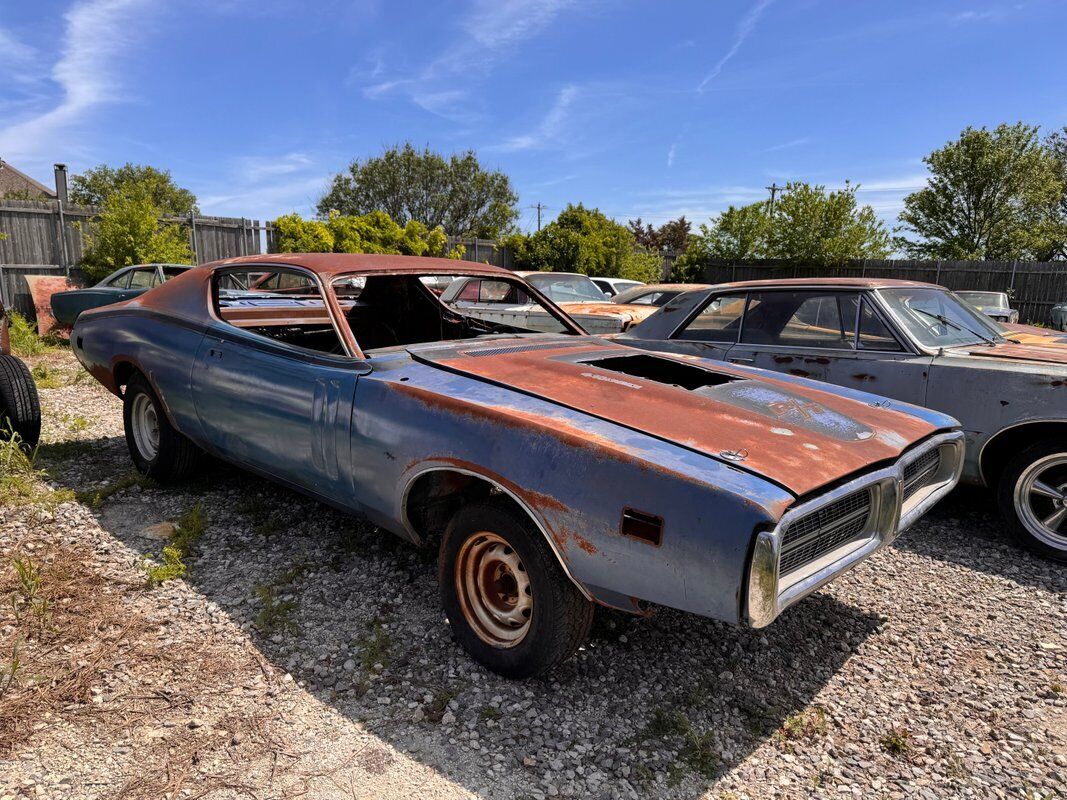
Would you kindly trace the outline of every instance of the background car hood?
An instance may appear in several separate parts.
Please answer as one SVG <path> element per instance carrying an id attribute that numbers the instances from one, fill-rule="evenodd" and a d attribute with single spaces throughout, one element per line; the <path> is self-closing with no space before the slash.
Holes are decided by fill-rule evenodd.
<path id="1" fill-rule="evenodd" d="M 522 339 L 459 343 L 453 346 L 408 349 L 416 360 L 556 403 L 687 448 L 767 478 L 800 496 L 844 477 L 898 457 L 904 449 L 938 429 L 918 416 L 839 395 L 833 388 L 816 389 L 772 373 L 615 346 L 603 341 L 571 337 L 570 341 L 539 342 Z M 664 372 L 653 379 L 634 374 L 631 359 L 640 359 L 645 372 Z M 675 379 L 691 388 L 669 383 Z"/>
<path id="2" fill-rule="evenodd" d="M 970 346 L 959 348 L 971 356 L 983 358 L 988 358 L 1022 360 L 1044 363 L 1067 364 L 1067 347 L 1053 343 L 1029 344 L 998 343 L 992 346 Z"/>

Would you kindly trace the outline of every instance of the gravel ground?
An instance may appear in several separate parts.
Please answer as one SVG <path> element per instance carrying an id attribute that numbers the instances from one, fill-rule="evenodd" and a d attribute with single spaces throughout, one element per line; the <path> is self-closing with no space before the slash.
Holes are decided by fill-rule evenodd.
<path id="1" fill-rule="evenodd" d="M 57 615 L 94 620 L 90 634 L 69 635 L 54 621 L 53 640 L 24 644 L 25 670 L 64 654 L 59 669 L 85 676 L 85 686 L 34 710 L 0 755 L 0 797 L 460 797 L 473 793 L 488 797 L 1040 797 L 1067 797 L 1067 576 L 1063 567 L 1020 551 L 1009 541 L 984 494 L 960 490 L 887 550 L 794 608 L 766 630 L 747 631 L 664 609 L 643 619 L 599 612 L 592 640 L 576 658 L 548 678 L 522 683 L 504 681 L 472 663 L 450 638 L 437 602 L 433 551 L 419 551 L 358 521 L 225 466 L 213 466 L 188 487 L 161 489 L 131 484 L 119 402 L 88 380 L 42 391 L 47 430 L 38 461 L 53 486 L 100 493 L 96 500 L 0 510 L 0 553 L 33 557 L 94 587 L 79 600 L 59 600 Z M 187 576 L 147 589 L 141 561 L 159 557 L 171 524 L 199 503 L 208 524 L 189 557 Z M 2 663 L 20 625 L 1 611 Z M 76 366 L 65 354 L 47 358 L 69 384 Z M 7 694 L 25 698 L 27 682 Z"/>

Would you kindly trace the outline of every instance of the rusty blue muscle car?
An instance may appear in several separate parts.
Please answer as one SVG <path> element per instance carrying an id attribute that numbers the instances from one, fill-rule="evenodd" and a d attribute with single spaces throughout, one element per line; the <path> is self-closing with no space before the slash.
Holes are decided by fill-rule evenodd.
<path id="1" fill-rule="evenodd" d="M 1001 512 L 1018 541 L 1046 557 L 1067 561 L 1067 346 L 995 323 L 942 287 L 918 282 L 858 278 L 812 279 L 743 282 L 707 287 L 678 296 L 651 317 L 614 341 L 653 350 L 746 364 L 852 388 L 869 389 L 896 401 L 923 405 L 959 418 L 966 433 L 967 449 L 963 480 L 995 490 Z"/>
<path id="2" fill-rule="evenodd" d="M 739 624 L 766 626 L 788 607 L 891 541 L 957 482 L 963 455 L 962 434 L 951 417 L 934 412 L 798 378 L 695 358 L 650 354 L 590 336 L 535 287 L 501 268 L 450 260 L 372 255 L 291 254 L 240 258 L 195 268 L 130 301 L 81 314 L 72 332 L 73 351 L 96 379 L 123 400 L 127 443 L 138 470 L 163 482 L 188 474 L 203 450 L 342 509 L 414 542 L 438 536 L 440 597 L 456 640 L 487 668 L 510 677 L 531 677 L 567 658 L 584 642 L 596 603 L 640 614 L 655 603 Z M 542 311 L 537 333 L 445 306 L 433 290 L 445 275 L 481 281 L 488 296 L 520 291 Z"/>

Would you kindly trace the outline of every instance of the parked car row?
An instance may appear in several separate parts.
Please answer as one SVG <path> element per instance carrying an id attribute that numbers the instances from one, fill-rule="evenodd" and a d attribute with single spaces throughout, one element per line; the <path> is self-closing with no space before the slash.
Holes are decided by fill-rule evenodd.
<path id="1" fill-rule="evenodd" d="M 963 479 L 993 488 L 1014 532 L 1029 548 L 1062 561 L 1067 544 L 1067 416 L 1057 386 L 1067 387 L 1067 348 L 1015 343 L 1007 330 L 938 286 L 894 281 L 778 281 L 706 286 L 664 284 L 602 287 L 584 274 L 516 273 L 482 264 L 400 256 L 288 254 L 231 259 L 197 268 L 145 265 L 120 270 L 94 289 L 54 296 L 73 318 L 72 350 L 91 375 L 122 400 L 127 444 L 136 469 L 162 483 L 182 479 L 206 452 L 357 515 L 415 543 L 438 538 L 441 602 L 458 643 L 487 668 L 517 678 L 538 674 L 568 658 L 587 636 L 596 603 L 638 614 L 659 604 L 757 628 L 889 543 Z"/>

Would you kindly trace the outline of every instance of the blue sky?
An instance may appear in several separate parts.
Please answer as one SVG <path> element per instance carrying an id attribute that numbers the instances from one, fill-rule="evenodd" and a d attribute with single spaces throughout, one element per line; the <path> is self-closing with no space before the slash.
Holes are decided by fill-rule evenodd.
<path id="1" fill-rule="evenodd" d="M 170 169 L 179 183 L 195 190 L 206 213 L 265 218 L 293 210 L 308 213 L 334 171 L 405 139 L 446 152 L 474 148 L 485 164 L 510 174 L 523 205 L 522 227 L 534 226 L 533 203 L 545 203 L 549 219 L 570 201 L 597 206 L 621 220 L 639 216 L 658 223 L 682 213 L 699 223 L 727 206 L 765 197 L 767 184 L 795 179 L 838 186 L 846 179 L 862 184 L 861 199 L 892 220 L 904 195 L 923 183 L 922 156 L 967 126 L 1022 120 L 1050 129 L 1067 125 L 1067 3 L 1057 0 L 1011 2 L 830 0 L 711 0 L 687 2 L 620 0 L 447 0 L 419 3 L 372 0 L 0 0 L 0 156 L 48 184 L 53 161 L 65 161 L 75 172 L 99 163 L 143 162 Z"/>

